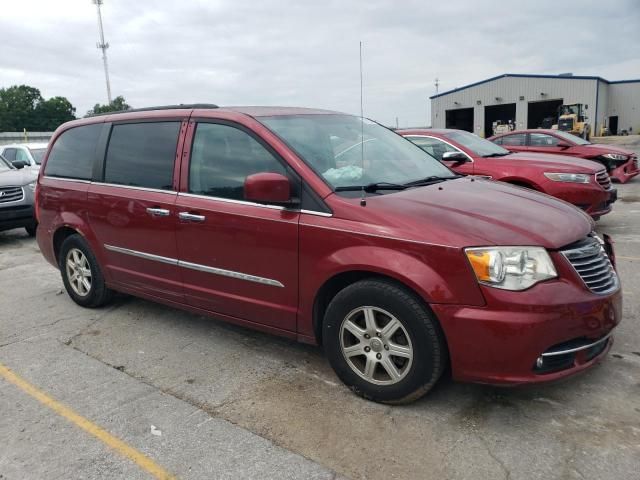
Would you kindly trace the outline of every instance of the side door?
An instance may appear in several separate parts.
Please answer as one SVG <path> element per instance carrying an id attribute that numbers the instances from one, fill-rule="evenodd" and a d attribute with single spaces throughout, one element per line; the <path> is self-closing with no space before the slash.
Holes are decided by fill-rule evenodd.
<path id="1" fill-rule="evenodd" d="M 528 146 L 528 151 L 542 153 L 565 154 L 567 149 L 568 148 L 560 147 L 557 145 L 563 141 L 559 138 L 545 133 L 535 133 L 529 133 Z"/>
<path id="2" fill-rule="evenodd" d="M 144 121 L 112 124 L 105 124 L 98 148 L 104 149 L 88 192 L 88 217 L 89 223 L 103 249 L 104 263 L 108 277 L 113 282 L 141 293 L 179 302 L 183 300 L 180 274 L 178 270 L 175 232 L 176 222 L 176 205 L 179 167 L 177 163 L 181 130 L 186 130 L 186 121 L 173 119 L 160 121 Z"/>
<path id="3" fill-rule="evenodd" d="M 246 176 L 261 172 L 274 172 L 287 175 L 297 189 L 297 181 L 282 159 L 259 137 L 247 129 L 231 122 L 203 121 L 191 123 L 187 140 L 190 153 L 189 163 L 182 166 L 181 187 L 176 206 L 178 218 L 177 231 L 178 254 L 186 301 L 190 305 L 216 313 L 284 330 L 295 331 L 298 296 L 298 233 L 299 211 L 286 209 L 279 205 L 267 205 L 245 201 L 243 187 Z"/>
<path id="4" fill-rule="evenodd" d="M 470 155 L 458 148 L 436 137 L 420 135 L 406 137 L 422 149 L 451 169 L 458 173 L 469 175 L 474 175 L 474 162 Z M 459 152 L 464 154 L 468 161 L 464 162 L 444 160 L 444 154 L 449 152 Z"/>
<path id="5" fill-rule="evenodd" d="M 513 152 L 524 152 L 528 151 L 527 142 L 527 134 L 523 132 L 521 133 L 514 133 L 501 137 L 502 141 L 501 146 L 506 149 Z"/>

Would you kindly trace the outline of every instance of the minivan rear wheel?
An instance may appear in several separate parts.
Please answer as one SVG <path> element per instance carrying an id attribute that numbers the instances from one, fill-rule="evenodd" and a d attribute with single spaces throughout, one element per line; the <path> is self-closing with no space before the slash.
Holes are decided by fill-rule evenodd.
<path id="1" fill-rule="evenodd" d="M 95 256 L 85 239 L 80 234 L 73 234 L 66 238 L 61 245 L 58 262 L 64 284 L 67 292 L 74 302 L 84 307 L 95 308 L 106 304 L 113 298 L 113 291 L 106 287 L 103 275 Z"/>
<path id="2" fill-rule="evenodd" d="M 413 292 L 393 282 L 379 279 L 357 281 L 339 292 L 328 305 L 323 326 L 323 341 L 328 358 L 338 377 L 358 395 L 374 401 L 397 404 L 410 402 L 422 396 L 434 386 L 445 368 L 448 358 L 445 340 L 435 316 Z"/>

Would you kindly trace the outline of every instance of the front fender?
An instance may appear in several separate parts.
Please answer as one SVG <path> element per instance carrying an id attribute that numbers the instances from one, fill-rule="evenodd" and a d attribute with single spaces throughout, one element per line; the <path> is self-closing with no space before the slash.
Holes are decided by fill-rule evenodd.
<path id="1" fill-rule="evenodd" d="M 349 272 L 368 273 L 384 276 L 395 280 L 413 290 L 427 303 L 453 304 L 482 306 L 485 302 L 475 277 L 461 249 L 437 245 L 432 245 L 380 237 L 374 241 L 369 237 L 338 233 L 334 231 L 330 238 L 311 237 L 303 228 L 301 232 L 300 271 L 300 318 L 298 324 L 299 333 L 303 335 L 313 335 L 313 308 L 316 297 L 323 286 L 339 275 Z M 335 244 L 341 242 L 343 235 L 348 237 L 349 246 L 339 246 Z"/>

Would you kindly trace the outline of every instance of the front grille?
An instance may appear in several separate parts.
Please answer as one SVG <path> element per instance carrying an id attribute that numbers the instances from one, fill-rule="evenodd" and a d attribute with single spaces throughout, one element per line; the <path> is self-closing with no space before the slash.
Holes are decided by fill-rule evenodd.
<path id="1" fill-rule="evenodd" d="M 6 203 L 18 201 L 22 200 L 24 197 L 24 193 L 22 187 L 0 187 L 0 203 Z"/>
<path id="2" fill-rule="evenodd" d="M 601 185 L 605 190 L 610 190 L 612 186 L 612 184 L 609 176 L 605 169 L 601 171 L 596 174 L 596 179 L 597 183 Z"/>
<path id="3" fill-rule="evenodd" d="M 600 294 L 606 294 L 615 291 L 619 286 L 619 281 L 616 273 L 599 239 L 590 236 L 567 249 L 563 250 L 562 253 L 567 259 L 581 278 L 585 284 L 592 292 Z"/>

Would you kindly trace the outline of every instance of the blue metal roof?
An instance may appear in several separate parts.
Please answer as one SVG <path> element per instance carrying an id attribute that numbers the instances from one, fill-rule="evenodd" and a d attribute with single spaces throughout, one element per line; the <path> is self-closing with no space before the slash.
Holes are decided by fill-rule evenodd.
<path id="1" fill-rule="evenodd" d="M 608 84 L 614 84 L 633 83 L 640 82 L 640 79 L 623 80 L 615 81 L 609 81 L 599 76 L 559 75 L 531 74 L 514 74 L 506 73 L 483 80 L 447 91 L 430 97 L 430 99 L 434 99 L 443 96 L 489 82 L 502 78 L 510 77 L 523 78 L 542 78 L 559 79 L 582 80 L 598 80 Z"/>

